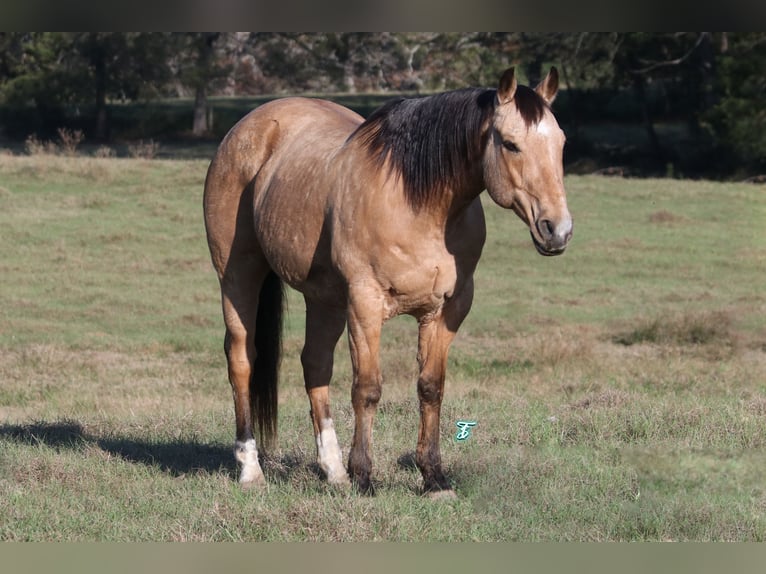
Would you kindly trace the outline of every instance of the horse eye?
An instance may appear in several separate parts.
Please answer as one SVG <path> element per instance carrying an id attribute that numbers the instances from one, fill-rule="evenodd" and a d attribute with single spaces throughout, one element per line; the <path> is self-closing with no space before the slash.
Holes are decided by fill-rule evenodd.
<path id="1" fill-rule="evenodd" d="M 516 153 L 520 152 L 519 148 L 511 141 L 509 140 L 504 140 L 502 143 L 503 147 L 509 151 Z"/>

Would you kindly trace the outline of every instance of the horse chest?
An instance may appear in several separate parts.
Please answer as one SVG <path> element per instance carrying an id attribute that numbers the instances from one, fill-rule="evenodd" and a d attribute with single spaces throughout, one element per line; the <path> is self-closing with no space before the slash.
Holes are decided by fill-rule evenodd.
<path id="1" fill-rule="evenodd" d="M 438 313 L 455 291 L 458 280 L 457 268 L 454 260 L 448 255 L 440 258 L 429 258 L 422 260 L 420 264 L 401 265 L 385 270 L 381 269 L 378 278 L 384 297 L 384 315 L 386 319 L 400 314 L 425 315 Z"/>

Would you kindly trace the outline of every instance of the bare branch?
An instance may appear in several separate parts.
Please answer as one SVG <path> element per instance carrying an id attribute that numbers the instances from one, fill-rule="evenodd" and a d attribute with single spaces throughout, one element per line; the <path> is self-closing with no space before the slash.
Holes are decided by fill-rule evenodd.
<path id="1" fill-rule="evenodd" d="M 703 41 L 710 33 L 708 32 L 702 32 L 698 37 L 693 47 L 680 57 L 675 59 L 655 62 L 652 62 L 644 68 L 630 70 L 634 74 L 645 74 L 659 68 L 675 66 L 679 65 L 686 61 L 695 51 L 700 46 Z"/>

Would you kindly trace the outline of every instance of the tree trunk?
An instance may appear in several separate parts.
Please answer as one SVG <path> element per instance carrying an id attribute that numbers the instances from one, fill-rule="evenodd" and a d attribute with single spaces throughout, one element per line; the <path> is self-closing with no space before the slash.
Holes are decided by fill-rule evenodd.
<path id="1" fill-rule="evenodd" d="M 562 60 L 560 64 L 562 75 L 566 89 L 566 95 L 569 97 L 570 117 L 572 133 L 570 135 L 573 142 L 579 143 L 580 135 L 580 100 L 579 95 L 572 87 L 569 81 L 569 77 L 567 71 L 567 67 Z"/>
<path id="2" fill-rule="evenodd" d="M 94 65 L 96 88 L 95 100 L 96 116 L 95 136 L 97 140 L 107 140 L 109 135 L 108 116 L 106 102 L 106 64 L 103 54 L 99 53 L 95 58 Z"/>
<path id="3" fill-rule="evenodd" d="M 633 73 L 633 80 L 634 87 L 641 105 L 642 121 L 644 125 L 653 155 L 661 162 L 665 162 L 665 155 L 660 143 L 652 120 L 648 98 L 646 93 L 644 77 L 638 73 Z"/>
<path id="4" fill-rule="evenodd" d="M 701 107 L 700 112 L 705 112 L 716 104 L 715 91 L 716 61 L 712 38 L 710 33 L 705 32 L 699 49 L 700 57 L 700 70 L 701 80 L 700 84 L 701 102 Z"/>
<path id="5" fill-rule="evenodd" d="M 343 64 L 344 80 L 344 86 L 347 92 L 354 95 L 357 91 L 354 72 L 354 67 L 353 62 L 350 58 Z"/>
<path id="6" fill-rule="evenodd" d="M 208 110 L 206 89 L 204 85 L 199 85 L 196 89 L 194 107 L 193 132 L 193 136 L 201 136 L 208 132 L 210 128 L 208 121 Z"/>
<path id="7" fill-rule="evenodd" d="M 197 69 L 201 72 L 199 77 L 196 81 L 193 124 L 192 132 L 194 136 L 201 136 L 209 132 L 212 126 L 211 116 L 209 112 L 207 94 L 209 85 L 214 76 L 214 43 L 221 33 L 202 33 L 196 42 L 197 56 Z"/>

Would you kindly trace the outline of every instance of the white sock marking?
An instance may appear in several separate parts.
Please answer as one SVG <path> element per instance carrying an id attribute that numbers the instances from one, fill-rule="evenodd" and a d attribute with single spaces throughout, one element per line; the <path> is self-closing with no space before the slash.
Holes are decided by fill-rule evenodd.
<path id="1" fill-rule="evenodd" d="M 344 484 L 349 482 L 348 476 L 342 462 L 342 456 L 335 431 L 333 420 L 330 418 L 320 420 L 320 433 L 316 437 L 318 463 L 327 476 L 329 482 L 333 484 Z"/>
<path id="2" fill-rule="evenodd" d="M 258 461 L 258 454 L 255 439 L 250 439 L 244 442 L 238 441 L 235 442 L 235 456 L 242 467 L 239 480 L 240 484 L 264 483 L 265 479 L 261 468 Z"/>

